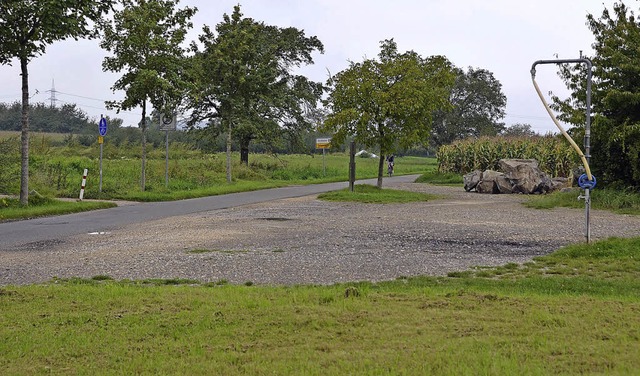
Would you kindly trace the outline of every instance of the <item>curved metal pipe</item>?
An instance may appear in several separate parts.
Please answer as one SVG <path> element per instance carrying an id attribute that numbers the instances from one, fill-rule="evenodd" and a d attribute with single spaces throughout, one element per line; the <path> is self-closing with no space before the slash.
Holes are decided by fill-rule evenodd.
<path id="1" fill-rule="evenodd" d="M 573 59 L 541 60 L 534 62 L 531 69 L 532 80 L 535 88 L 545 108 L 556 125 L 580 156 L 585 168 L 586 176 L 589 181 L 595 184 L 595 180 L 591 173 L 589 165 L 590 157 L 590 124 L 591 118 L 590 114 L 591 106 L 592 65 L 590 60 L 582 57 L 582 51 L 579 59 Z M 536 72 L 535 67 L 539 64 L 564 64 L 571 63 L 586 64 L 587 68 L 586 116 L 584 143 L 585 153 L 583 154 L 581 150 L 560 124 L 551 110 L 540 90 L 535 80 L 535 76 Z M 586 242 L 590 243 L 591 236 L 590 225 L 590 209 L 591 205 L 590 188 L 586 186 L 585 195 L 578 198 L 585 198 L 585 215 L 586 219 L 585 228 L 585 234 Z"/>
<path id="2" fill-rule="evenodd" d="M 591 105 L 590 101 L 592 65 L 590 60 L 584 58 L 580 59 L 552 60 L 540 60 L 533 63 L 531 70 L 532 81 L 538 95 L 546 110 L 557 127 L 575 150 L 581 158 L 588 180 L 593 182 L 593 179 L 589 165 L 590 154 L 589 156 L 590 124 L 590 109 Z M 572 138 L 568 134 L 559 122 L 546 101 L 535 79 L 536 72 L 535 67 L 539 64 L 563 64 L 566 63 L 586 63 L 588 71 L 587 90 L 589 95 L 587 95 L 587 102 L 585 134 L 585 144 L 586 156 Z"/>

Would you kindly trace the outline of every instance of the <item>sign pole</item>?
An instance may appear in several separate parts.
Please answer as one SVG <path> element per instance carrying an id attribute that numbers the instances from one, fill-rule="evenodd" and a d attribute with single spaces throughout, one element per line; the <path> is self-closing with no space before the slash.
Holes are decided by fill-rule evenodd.
<path id="1" fill-rule="evenodd" d="M 165 141 L 166 145 L 165 167 L 165 187 L 168 188 L 169 176 L 168 178 L 169 158 L 169 130 L 166 130 L 166 137 Z"/>
<path id="2" fill-rule="evenodd" d="M 101 141 L 100 145 L 100 149 L 99 168 L 99 193 L 103 192 L 102 191 L 103 169 L 102 171 L 103 148 L 103 144 Z"/>
<path id="3" fill-rule="evenodd" d="M 100 146 L 99 170 L 99 193 L 103 192 L 102 191 L 103 170 L 102 169 L 103 149 L 104 137 L 107 132 L 107 122 L 105 118 L 101 114 L 101 118 L 99 122 L 99 133 L 98 142 Z"/>
<path id="4" fill-rule="evenodd" d="M 162 132 L 163 129 L 166 132 L 165 137 L 165 146 L 166 150 L 165 155 L 165 187 L 168 188 L 169 176 L 168 172 L 169 164 L 169 131 L 175 131 L 177 128 L 177 115 L 174 113 L 166 113 L 162 114 L 159 114 L 159 128 Z"/>
<path id="5" fill-rule="evenodd" d="M 355 178 L 356 173 L 355 172 L 356 167 L 355 164 L 355 142 L 351 140 L 350 147 L 350 154 L 349 152 L 350 157 L 349 170 L 349 188 L 350 192 L 354 192 Z"/>
<path id="6" fill-rule="evenodd" d="M 326 171 L 325 154 L 325 150 L 327 150 L 323 148 L 322 150 L 323 152 L 323 177 L 326 176 Z"/>
<path id="7" fill-rule="evenodd" d="M 323 157 L 322 159 L 323 163 L 323 176 L 326 176 L 326 170 L 325 153 L 325 149 L 330 148 L 331 146 L 331 138 L 317 138 L 316 141 L 316 149 L 322 149 Z"/>

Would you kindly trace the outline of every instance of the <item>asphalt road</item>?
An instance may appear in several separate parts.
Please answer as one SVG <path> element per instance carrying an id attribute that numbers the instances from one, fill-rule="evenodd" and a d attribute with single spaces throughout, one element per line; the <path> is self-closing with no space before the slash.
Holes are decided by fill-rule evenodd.
<path id="1" fill-rule="evenodd" d="M 294 186 L 231 194 L 167 202 L 140 203 L 113 208 L 87 212 L 28 220 L 0 223 L 0 251 L 28 245 L 34 245 L 28 249 L 36 251 L 40 248 L 38 244 L 44 245 L 70 236 L 95 232 L 104 232 L 124 227 L 130 224 L 139 223 L 170 217 L 215 210 L 288 198 L 304 196 L 342 189 L 348 187 L 348 182 L 332 183 L 301 186 Z M 405 176 L 386 177 L 385 182 L 401 183 L 414 181 L 418 175 L 409 175 Z M 376 179 L 358 180 L 356 184 L 375 184 Z"/>

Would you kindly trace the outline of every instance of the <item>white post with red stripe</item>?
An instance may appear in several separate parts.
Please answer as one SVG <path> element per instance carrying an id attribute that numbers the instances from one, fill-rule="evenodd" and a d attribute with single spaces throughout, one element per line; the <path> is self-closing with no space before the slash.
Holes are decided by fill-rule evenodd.
<path id="1" fill-rule="evenodd" d="M 81 201 L 83 200 L 84 192 L 86 184 L 88 169 L 84 169 L 84 173 L 83 175 L 82 182 L 79 199 Z"/>

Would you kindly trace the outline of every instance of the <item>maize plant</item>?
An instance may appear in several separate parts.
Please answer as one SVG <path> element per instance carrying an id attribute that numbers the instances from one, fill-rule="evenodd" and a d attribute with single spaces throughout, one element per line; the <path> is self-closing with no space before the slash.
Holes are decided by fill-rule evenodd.
<path id="1" fill-rule="evenodd" d="M 553 136 L 539 136 L 535 137 L 510 138 L 500 137 L 484 137 L 477 139 L 466 139 L 457 141 L 449 145 L 442 146 L 437 150 L 438 171 L 442 173 L 457 173 L 464 174 L 476 170 L 497 170 L 499 159 L 533 159 L 537 160 L 542 171 L 552 176 L 570 177 L 573 168 L 577 165 L 579 160 L 577 154 L 564 139 Z"/>

